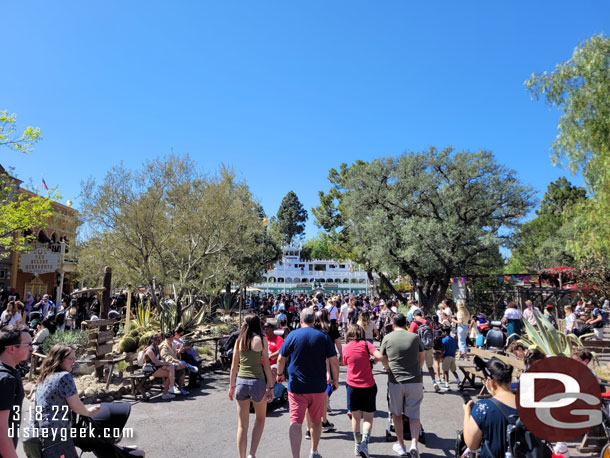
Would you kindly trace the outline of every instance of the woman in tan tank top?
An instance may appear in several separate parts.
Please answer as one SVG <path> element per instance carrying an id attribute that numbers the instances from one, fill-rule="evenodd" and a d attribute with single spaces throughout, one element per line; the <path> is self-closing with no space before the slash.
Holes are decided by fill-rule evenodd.
<path id="1" fill-rule="evenodd" d="M 266 415 L 267 402 L 273 400 L 273 388 L 276 382 L 271 373 L 266 340 L 262 338 L 262 332 L 260 320 L 257 315 L 247 315 L 238 338 L 235 344 L 230 376 L 230 387 L 228 395 L 229 399 L 236 399 L 238 417 L 237 440 L 238 453 L 240 458 L 246 458 L 247 442 L 247 435 L 249 423 L 249 410 L 251 400 L 255 411 L 255 419 L 248 458 L 254 458 L 263 432 Z M 261 357 L 263 362 L 261 366 Z"/>

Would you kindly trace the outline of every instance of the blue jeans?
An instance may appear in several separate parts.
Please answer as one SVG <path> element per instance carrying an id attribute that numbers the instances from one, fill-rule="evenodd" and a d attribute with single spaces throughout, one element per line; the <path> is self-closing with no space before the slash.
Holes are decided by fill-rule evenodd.
<path id="1" fill-rule="evenodd" d="M 458 345 L 459 350 L 462 355 L 467 354 L 468 350 L 466 343 L 466 339 L 468 334 L 468 326 L 466 325 L 458 325 L 457 329 Z"/>

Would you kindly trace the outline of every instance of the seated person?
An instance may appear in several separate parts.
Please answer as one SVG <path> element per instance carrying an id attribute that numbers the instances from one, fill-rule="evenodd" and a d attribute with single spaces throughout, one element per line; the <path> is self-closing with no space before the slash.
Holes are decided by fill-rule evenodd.
<path id="1" fill-rule="evenodd" d="M 162 361 L 159 346 L 161 342 L 161 337 L 160 333 L 155 335 L 151 336 L 148 347 L 144 351 L 144 358 L 145 362 L 142 371 L 146 375 L 164 379 L 164 387 L 162 397 L 163 400 L 169 400 L 175 398 L 174 394 L 180 394 L 180 391 L 174 386 L 175 380 L 175 366 L 170 362 Z"/>
<path id="2" fill-rule="evenodd" d="M 512 353 L 516 358 L 520 360 L 524 360 L 527 349 L 525 345 L 517 340 L 513 340 L 509 345 L 507 349 L 508 353 Z"/>
<path id="3" fill-rule="evenodd" d="M 174 365 L 175 370 L 176 382 L 177 382 L 180 394 L 186 395 L 190 393 L 185 388 L 185 374 L 186 364 L 181 361 L 178 357 L 178 354 L 172 345 L 174 337 L 174 333 L 170 331 L 165 334 L 165 338 L 159 347 L 160 351 L 161 359 Z"/>
<path id="4" fill-rule="evenodd" d="M 47 320 L 40 322 L 36 320 L 32 320 L 30 326 L 37 329 L 32 343 L 34 352 L 40 352 L 42 345 L 45 340 L 50 334 L 49 325 L 49 321 Z"/>

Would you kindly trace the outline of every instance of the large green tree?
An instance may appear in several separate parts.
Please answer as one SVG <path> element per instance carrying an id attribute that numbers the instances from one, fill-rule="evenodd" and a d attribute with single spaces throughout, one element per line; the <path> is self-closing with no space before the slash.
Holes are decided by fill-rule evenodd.
<path id="1" fill-rule="evenodd" d="M 426 151 L 379 159 L 369 162 L 359 161 L 349 166 L 343 163 L 339 171 L 332 169 L 329 176 L 332 187 L 328 194 L 320 193 L 321 205 L 314 210 L 319 225 L 331 232 L 363 260 L 368 269 L 377 273 L 385 285 L 389 285 L 388 276 L 397 273 L 409 275 L 424 308 L 430 309 L 445 295 L 451 276 L 468 274 L 495 260 L 498 248 L 509 240 L 511 231 L 532 206 L 532 190 L 520 183 L 514 172 L 497 163 L 490 152 L 456 152 L 449 148 L 441 150 L 431 148 Z"/>
<path id="2" fill-rule="evenodd" d="M 574 242 L 571 247 L 577 257 L 588 261 L 592 259 L 607 260 L 610 252 L 610 226 L 608 216 L 610 212 L 610 39 L 597 34 L 576 47 L 570 59 L 557 65 L 551 73 L 534 74 L 525 83 L 527 88 L 534 98 L 545 100 L 550 106 L 555 107 L 561 112 L 557 137 L 552 145 L 553 159 L 555 163 L 567 158 L 567 164 L 573 172 L 582 171 L 592 198 L 583 205 L 577 213 L 576 221 L 578 228 Z"/>
<path id="3" fill-rule="evenodd" d="M 274 262 L 279 257 L 279 250 L 267 235 L 262 208 L 254 201 L 247 185 L 237 180 L 231 169 L 223 168 L 216 174 L 204 174 L 189 157 L 168 156 L 148 162 L 140 170 L 130 170 L 121 165 L 112 168 L 99 186 L 92 180 L 83 183 L 83 215 L 88 228 L 87 241 L 81 246 L 79 263 L 84 267 L 112 265 L 118 281 L 153 286 L 154 280 L 164 288 L 174 287 L 176 292 L 176 312 L 179 316 L 183 306 L 190 306 L 183 299 L 206 293 L 217 292 L 231 283 L 244 286 L 258 279 L 269 263 Z"/>
<path id="4" fill-rule="evenodd" d="M 5 169 L 0 166 L 0 258 L 8 256 L 11 251 L 24 251 L 28 249 L 28 243 L 36 237 L 28 235 L 32 229 L 45 227 L 52 215 L 51 199 L 26 192 L 20 191 L 20 181 L 10 175 Z M 17 118 L 15 114 L 10 114 L 6 111 L 0 111 L 0 146 L 22 153 L 31 153 L 35 144 L 41 139 L 40 129 L 29 126 L 22 133 L 17 133 Z"/>
<path id="5" fill-rule="evenodd" d="M 542 269 L 562 265 L 574 265 L 574 258 L 568 248 L 567 243 L 574 238 L 573 209 L 586 201 L 586 192 L 584 188 L 572 185 L 564 176 L 549 184 L 540 206 L 536 212 L 536 217 L 519 227 L 511 251 L 511 256 L 507 269 L 508 273 L 536 272 Z"/>
<path id="6" fill-rule="evenodd" d="M 292 190 L 286 194 L 281 203 L 277 213 L 277 221 L 279 226 L 279 230 L 287 244 L 291 244 L 296 236 L 303 234 L 305 230 L 305 222 L 307 221 L 308 213 L 303 207 L 296 194 Z"/>

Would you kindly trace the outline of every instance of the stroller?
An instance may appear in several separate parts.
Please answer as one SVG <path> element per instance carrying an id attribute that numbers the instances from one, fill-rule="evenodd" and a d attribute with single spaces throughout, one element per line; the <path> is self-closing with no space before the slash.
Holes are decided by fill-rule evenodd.
<path id="1" fill-rule="evenodd" d="M 233 356 L 234 347 L 238 337 L 239 337 L 240 331 L 236 331 L 229 336 L 218 341 L 220 348 L 220 354 L 221 370 L 225 371 L 229 369 L 231 365 Z"/>
<path id="2" fill-rule="evenodd" d="M 80 431 L 89 431 L 90 425 L 94 436 L 86 435 L 82 437 L 74 438 L 74 444 L 83 452 L 92 452 L 96 457 L 103 458 L 126 458 L 141 457 L 145 456 L 143 451 L 136 448 L 117 445 L 121 440 L 123 429 L 129 418 L 131 407 L 128 403 L 121 402 L 101 403 L 99 412 L 92 418 L 82 416 L 78 416 L 74 426 Z"/>
<path id="3" fill-rule="evenodd" d="M 386 430 L 385 435 L 386 442 L 389 442 L 393 440 L 392 433 L 395 432 L 393 423 L 392 416 L 390 409 L 389 390 L 389 379 L 388 381 L 387 399 L 388 407 L 388 421 Z M 407 416 L 403 415 L 402 419 L 403 423 L 403 436 L 405 441 L 408 441 L 412 439 L 410 429 L 410 422 Z M 418 440 L 418 442 L 425 445 L 426 441 L 423 425 L 420 425 L 420 430 Z"/>

